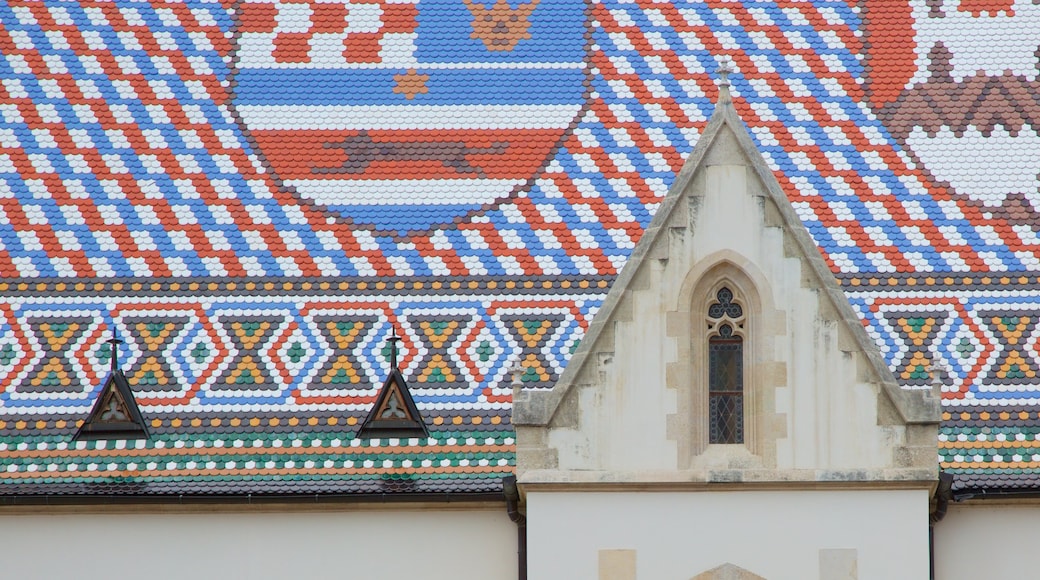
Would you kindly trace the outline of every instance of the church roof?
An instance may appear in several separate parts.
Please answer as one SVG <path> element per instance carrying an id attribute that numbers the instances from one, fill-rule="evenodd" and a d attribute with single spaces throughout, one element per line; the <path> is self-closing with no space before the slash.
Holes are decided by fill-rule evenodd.
<path id="1" fill-rule="evenodd" d="M 719 61 L 731 63 L 734 105 L 895 375 L 908 388 L 927 388 L 933 366 L 945 385 L 939 464 L 957 476 L 957 490 L 1036 486 L 1035 440 L 1040 427 L 1040 294 L 1036 159 L 1040 156 L 1037 40 L 1040 6 L 1028 0 L 936 2 L 556 0 L 327 0 L 11 1 L 0 4 L 0 445 L 0 495 L 72 495 L 494 492 L 514 463 L 509 369 L 519 361 L 527 388 L 548 388 L 557 378 L 713 111 Z M 152 437 L 137 441 L 70 441 L 95 402 L 108 368 L 104 341 L 114 334 L 124 341 L 123 368 Z M 403 337 L 401 370 L 429 430 L 429 438 L 361 440 L 356 435 L 389 368 L 384 342 L 397 328 Z"/>

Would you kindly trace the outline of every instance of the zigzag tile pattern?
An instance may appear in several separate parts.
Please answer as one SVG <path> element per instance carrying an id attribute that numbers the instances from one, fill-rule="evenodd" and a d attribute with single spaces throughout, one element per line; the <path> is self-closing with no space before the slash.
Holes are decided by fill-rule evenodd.
<path id="1" fill-rule="evenodd" d="M 1040 297 L 1015 290 L 999 289 L 993 291 L 956 294 L 942 291 L 852 294 L 853 301 L 898 379 L 906 386 L 925 387 L 932 383 L 934 371 L 940 372 L 946 405 L 950 407 L 978 404 L 1009 406 L 1040 404 L 1038 396 L 1040 360 L 1037 323 L 1040 318 Z"/>
<path id="2" fill-rule="evenodd" d="M 190 285 L 164 285 L 165 297 L 156 292 L 114 300 L 104 291 L 88 301 L 74 291 L 62 298 L 52 285 L 5 308 L 0 353 L 4 388 L 0 393 L 1 493 L 35 496 L 62 493 L 164 494 L 319 493 L 495 493 L 515 462 L 510 412 L 514 364 L 524 365 L 516 379 L 529 388 L 552 386 L 603 297 L 606 280 L 594 284 L 545 281 L 558 289 L 520 292 L 506 300 L 475 283 L 464 293 L 459 283 L 424 282 L 427 293 L 416 290 L 415 284 L 371 284 L 375 294 L 358 294 L 371 283 L 360 279 L 333 285 L 326 281 L 251 282 L 252 300 L 221 285 L 208 293 Z M 72 442 L 71 438 L 93 405 L 112 360 L 105 337 L 126 336 L 119 359 L 153 436 L 148 441 Z M 431 434 L 428 439 L 358 440 L 356 435 L 389 369 L 388 336 L 400 335 L 399 364 Z"/>
<path id="3" fill-rule="evenodd" d="M 1037 450 L 1040 392 L 1037 322 L 1040 318 L 1040 301 L 1036 292 L 1023 290 L 1031 281 L 1021 280 L 1009 288 L 1009 280 L 949 277 L 889 280 L 902 288 L 888 291 L 879 282 L 872 291 L 846 289 L 869 333 L 878 343 L 897 380 L 907 388 L 931 388 L 939 382 L 945 410 L 939 436 L 940 468 L 955 475 L 954 490 L 964 496 L 996 490 L 1031 489 L 1037 484 L 1037 468 L 1040 454 Z M 906 281 L 922 286 L 921 290 L 907 291 Z M 950 291 L 958 286 L 974 288 L 970 290 Z"/>
<path id="4" fill-rule="evenodd" d="M 178 493 L 494 491 L 513 463 L 508 369 L 519 360 L 524 386 L 552 386 L 711 115 L 720 61 L 729 63 L 736 106 L 789 198 L 904 386 L 925 389 L 939 374 L 947 409 L 940 465 L 958 474 L 959 488 L 1036 485 L 1032 451 L 1040 386 L 1037 211 L 1040 108 L 1040 5 L 1031 0 L 935 2 L 929 0 L 793 1 L 531 0 L 527 2 L 299 0 L 12 0 L 0 6 L 0 444 L 0 494 Z M 140 443 L 68 443 L 112 364 L 104 341 L 114 333 L 125 340 L 121 362 L 156 437 Z M 394 329 L 404 337 L 402 366 L 431 430 L 430 440 L 362 442 L 352 437 L 386 369 L 385 339 Z"/>
<path id="5" fill-rule="evenodd" d="M 486 296 L 454 294 L 449 312 L 424 296 L 343 296 L 332 299 L 326 294 L 296 294 L 246 301 L 237 296 L 187 300 L 179 297 L 144 301 L 79 300 L 75 309 L 55 307 L 53 297 L 26 301 L 7 313 L 0 366 L 6 385 L 0 393 L 0 408 L 10 412 L 27 412 L 39 415 L 75 413 L 90 408 L 111 363 L 109 346 L 102 340 L 113 335 L 127 338 L 119 359 L 141 407 L 155 416 L 262 406 L 266 411 L 287 412 L 300 407 L 336 408 L 351 416 L 364 416 L 390 366 L 386 339 L 396 331 L 402 338 L 398 362 L 420 407 L 451 419 L 449 411 L 502 410 L 510 400 L 511 367 L 519 362 L 524 370 L 518 379 L 528 388 L 552 386 L 582 336 L 602 297 L 601 293 L 540 295 L 521 301 Z"/>

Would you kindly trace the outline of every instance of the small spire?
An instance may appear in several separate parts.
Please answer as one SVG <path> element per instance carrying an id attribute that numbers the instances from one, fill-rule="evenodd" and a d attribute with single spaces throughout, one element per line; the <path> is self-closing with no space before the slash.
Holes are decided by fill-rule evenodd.
<path id="1" fill-rule="evenodd" d="M 110 344 L 111 366 L 111 371 L 114 372 L 118 370 L 118 345 L 123 342 L 114 336 L 106 342 Z"/>
<path id="2" fill-rule="evenodd" d="M 734 72 L 729 61 L 727 60 L 722 60 L 719 64 L 717 71 L 716 71 L 720 78 L 719 83 L 719 89 L 718 104 L 727 104 L 732 102 L 730 91 L 730 86 L 729 75 Z"/>
<path id="3" fill-rule="evenodd" d="M 933 389 L 941 390 L 945 383 L 942 379 L 941 373 L 948 372 L 948 369 L 940 363 L 934 363 L 925 369 L 929 373 L 931 380 L 931 385 Z"/>
<path id="4" fill-rule="evenodd" d="M 519 394 L 523 387 L 522 378 L 525 368 L 519 359 L 515 359 L 514 363 L 509 369 L 511 376 L 511 386 L 515 395 Z"/>
<path id="5" fill-rule="evenodd" d="M 511 385 L 515 387 L 522 386 L 522 381 L 521 377 L 526 369 L 522 364 L 518 358 L 509 369 L 511 376 Z"/>
<path id="6" fill-rule="evenodd" d="M 401 339 L 401 337 L 397 335 L 396 326 L 394 326 L 392 336 L 388 339 L 390 350 L 390 357 L 391 371 L 398 370 L 397 348 L 397 344 Z"/>

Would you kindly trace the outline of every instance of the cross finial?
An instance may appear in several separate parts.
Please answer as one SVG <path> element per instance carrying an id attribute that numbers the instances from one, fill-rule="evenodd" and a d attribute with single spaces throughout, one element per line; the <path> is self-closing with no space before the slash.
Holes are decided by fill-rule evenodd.
<path id="1" fill-rule="evenodd" d="M 397 335 L 396 326 L 394 326 L 392 336 L 388 338 L 390 350 L 390 356 L 391 370 L 398 370 L 397 349 L 397 343 L 402 339 Z"/>
<path id="2" fill-rule="evenodd" d="M 118 369 L 118 345 L 123 342 L 114 336 L 106 342 L 110 344 L 111 366 L 111 371 L 114 372 Z"/>
<path id="3" fill-rule="evenodd" d="M 719 85 L 719 91 L 718 104 L 728 103 L 731 102 L 729 75 L 734 71 L 728 59 L 724 59 L 720 61 L 717 71 L 716 71 L 720 78 Z"/>
<path id="4" fill-rule="evenodd" d="M 720 86 L 728 87 L 730 85 L 728 77 L 733 71 L 728 61 L 724 61 L 718 66 L 717 72 L 720 77 Z"/>

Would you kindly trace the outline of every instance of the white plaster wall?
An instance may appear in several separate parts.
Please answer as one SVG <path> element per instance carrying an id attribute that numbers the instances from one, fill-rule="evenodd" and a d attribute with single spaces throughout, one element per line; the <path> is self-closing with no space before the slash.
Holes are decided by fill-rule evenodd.
<path id="1" fill-rule="evenodd" d="M 823 491 L 637 492 L 569 493 L 528 491 L 529 572 L 532 579 L 562 578 L 580 580 L 598 578 L 598 550 L 636 549 L 637 580 L 685 580 L 728 561 L 770 580 L 815 580 L 820 578 L 820 549 L 856 549 L 859 580 L 923 580 L 928 578 L 928 496 L 925 490 Z"/>
<path id="2" fill-rule="evenodd" d="M 783 231 L 777 227 L 767 227 L 765 185 L 752 177 L 748 168 L 740 165 L 711 165 L 704 168 L 704 193 L 686 250 L 691 266 L 720 252 L 733 251 L 746 261 L 739 265 L 750 274 L 760 273 L 770 286 L 757 288 L 761 292 L 771 291 L 770 302 L 783 312 L 785 333 L 769 345 L 773 350 L 759 353 L 760 362 L 782 362 L 787 372 L 784 386 L 775 392 L 775 411 L 786 416 L 786 436 L 776 442 L 777 466 L 786 469 L 846 469 L 882 467 L 890 464 L 892 458 L 890 433 L 877 425 L 877 386 L 861 381 L 858 374 L 862 360 L 841 350 L 839 334 L 849 332 L 837 322 L 825 320 L 821 310 L 821 291 L 803 284 L 804 260 L 786 255 Z M 754 320 L 752 325 L 762 332 L 768 321 Z"/>
<path id="3" fill-rule="evenodd" d="M 936 579 L 941 580 L 1018 580 L 1040 577 L 1036 564 L 1037 538 L 1040 538 L 1040 504 L 996 505 L 983 502 L 965 505 L 951 504 L 945 518 L 935 526 Z"/>
<path id="4" fill-rule="evenodd" d="M 281 579 L 336 578 L 394 579 L 416 577 L 435 579 L 514 580 L 517 576 L 517 530 L 502 508 L 464 511 L 398 509 L 353 509 L 331 506 L 327 512 L 146 514 L 0 515 L 0 559 L 3 578 L 105 580 L 140 577 L 152 580 L 217 579 Z"/>

